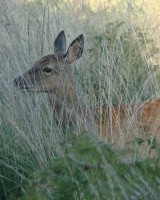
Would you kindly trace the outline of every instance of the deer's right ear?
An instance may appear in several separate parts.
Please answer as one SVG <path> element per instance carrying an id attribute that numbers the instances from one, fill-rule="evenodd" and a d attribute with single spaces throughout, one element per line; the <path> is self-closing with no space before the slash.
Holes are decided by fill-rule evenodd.
<path id="1" fill-rule="evenodd" d="M 62 30 L 57 37 L 54 42 L 54 53 L 59 56 L 63 56 L 65 54 L 66 50 L 66 39 L 64 31 Z"/>
<path id="2" fill-rule="evenodd" d="M 70 45 L 66 54 L 65 55 L 66 61 L 70 64 L 76 60 L 80 58 L 83 52 L 84 41 L 84 37 L 85 36 L 81 35 L 77 37 Z"/>

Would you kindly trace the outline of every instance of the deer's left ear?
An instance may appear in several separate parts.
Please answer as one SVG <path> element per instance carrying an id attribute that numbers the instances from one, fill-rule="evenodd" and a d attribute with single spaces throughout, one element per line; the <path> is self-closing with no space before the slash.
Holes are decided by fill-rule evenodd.
<path id="1" fill-rule="evenodd" d="M 77 37 L 70 45 L 68 49 L 66 54 L 65 55 L 65 56 L 67 63 L 71 64 L 71 63 L 80 58 L 83 52 L 84 41 L 84 37 L 85 36 L 81 35 Z"/>

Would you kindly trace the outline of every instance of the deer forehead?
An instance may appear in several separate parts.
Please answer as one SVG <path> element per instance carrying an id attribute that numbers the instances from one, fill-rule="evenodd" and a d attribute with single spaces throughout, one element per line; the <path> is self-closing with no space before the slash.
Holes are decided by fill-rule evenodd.
<path id="1" fill-rule="evenodd" d="M 53 54 L 49 55 L 48 55 L 44 57 L 36 62 L 35 61 L 34 67 L 37 68 L 42 69 L 46 67 L 54 68 L 54 67 L 58 68 L 56 67 L 60 67 L 62 68 L 66 66 L 68 64 L 64 61 L 66 60 L 62 57 L 58 57 Z"/>

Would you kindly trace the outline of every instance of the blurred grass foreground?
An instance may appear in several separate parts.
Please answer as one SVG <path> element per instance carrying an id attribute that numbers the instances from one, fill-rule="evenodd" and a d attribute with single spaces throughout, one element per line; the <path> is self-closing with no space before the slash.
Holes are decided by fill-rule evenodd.
<path id="1" fill-rule="evenodd" d="M 156 141 L 144 148 L 145 139 L 138 136 L 132 145 L 132 156 L 129 160 L 125 157 L 129 150 L 125 142 L 119 147 L 108 144 L 90 131 L 85 133 L 77 127 L 65 129 L 56 125 L 53 114 L 45 94 L 36 94 L 23 93 L 13 87 L 13 80 L 32 66 L 35 61 L 48 54 L 53 53 L 53 42 L 60 30 L 65 30 L 68 44 L 82 32 L 85 38 L 84 54 L 76 64 L 75 71 L 79 94 L 86 104 L 93 106 L 97 105 L 101 106 L 105 104 L 109 106 L 121 104 L 126 104 L 130 105 L 135 102 L 159 98 L 160 92 L 160 0 L 137 0 L 133 1 L 121 0 L 63 0 L 0 0 L 0 129 L 0 199 L 43 200 L 56 200 L 89 199 L 101 200 L 111 199 L 115 200 L 122 199 L 139 200 L 146 199 L 156 200 L 160 199 L 160 164 L 159 145 Z M 158 153 L 156 158 L 151 158 L 151 151 L 156 149 Z M 135 128 L 133 132 L 138 134 L 139 130 Z"/>

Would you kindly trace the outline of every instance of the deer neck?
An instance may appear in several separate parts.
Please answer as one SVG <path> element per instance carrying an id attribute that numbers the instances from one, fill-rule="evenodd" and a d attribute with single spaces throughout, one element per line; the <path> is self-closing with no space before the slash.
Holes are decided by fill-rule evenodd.
<path id="1" fill-rule="evenodd" d="M 72 89 L 66 88 L 66 90 L 64 91 L 60 91 L 60 94 L 58 91 L 57 93 L 53 92 L 52 91 L 48 93 L 49 100 L 51 104 L 55 111 L 59 112 L 59 110 L 63 110 L 65 108 L 71 110 L 76 108 L 80 106 L 80 103 L 78 99 L 78 96 L 75 91 L 70 90 Z"/>
<path id="2" fill-rule="evenodd" d="M 67 85 L 63 84 L 64 86 L 61 90 L 56 93 L 52 91 L 51 90 L 48 94 L 49 100 L 54 110 L 54 114 L 57 122 L 62 124 L 66 126 L 69 126 L 74 124 L 78 122 L 78 123 L 80 122 L 84 123 L 85 120 L 86 122 L 86 116 L 87 118 L 86 112 L 84 108 L 80 102 L 77 92 L 76 85 L 73 79 L 70 79 L 67 83 Z"/>

